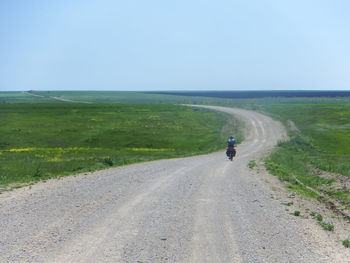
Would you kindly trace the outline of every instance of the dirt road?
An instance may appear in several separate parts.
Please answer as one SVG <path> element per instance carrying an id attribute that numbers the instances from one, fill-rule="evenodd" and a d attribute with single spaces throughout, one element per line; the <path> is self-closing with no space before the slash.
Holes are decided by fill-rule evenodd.
<path id="1" fill-rule="evenodd" d="M 324 232 L 315 232 L 313 226 L 294 217 L 287 213 L 279 201 L 271 198 L 271 190 L 264 180 L 250 171 L 247 165 L 250 160 L 256 160 L 286 135 L 284 129 L 280 124 L 261 114 L 244 110 L 215 107 L 215 109 L 238 115 L 247 122 L 246 141 L 238 147 L 237 158 L 232 162 L 228 161 L 223 152 L 188 158 L 165 160 L 133 165 L 101 171 L 90 174 L 49 181 L 0 195 L 0 262 L 201 262 L 346 262 L 349 258 L 344 249 L 340 250 L 329 240 Z"/>

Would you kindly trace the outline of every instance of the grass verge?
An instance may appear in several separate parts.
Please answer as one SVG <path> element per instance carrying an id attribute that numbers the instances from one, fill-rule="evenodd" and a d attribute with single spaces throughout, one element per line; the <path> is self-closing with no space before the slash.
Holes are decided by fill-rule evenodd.
<path id="1" fill-rule="evenodd" d="M 274 117 L 282 121 L 289 129 L 290 140 L 288 141 L 279 143 L 277 147 L 265 161 L 265 165 L 270 173 L 278 176 L 280 180 L 287 182 L 290 189 L 305 195 L 316 198 L 325 197 L 327 199 L 338 200 L 345 208 L 350 208 L 350 161 L 350 128 L 349 124 L 350 114 L 350 104 L 322 104 L 312 105 L 304 104 L 302 105 L 269 105 L 264 107 L 264 110 L 268 112 Z"/>

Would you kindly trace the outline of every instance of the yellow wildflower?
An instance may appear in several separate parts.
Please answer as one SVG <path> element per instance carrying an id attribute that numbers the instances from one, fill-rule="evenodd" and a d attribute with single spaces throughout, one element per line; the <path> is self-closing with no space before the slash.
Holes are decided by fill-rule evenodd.
<path id="1" fill-rule="evenodd" d="M 33 151 L 37 148 L 21 148 L 17 149 L 16 148 L 8 150 L 11 152 L 24 152 Z"/>
<path id="2" fill-rule="evenodd" d="M 175 151 L 175 149 L 169 148 L 129 148 L 130 150 L 135 151 L 158 151 L 162 152 L 167 151 Z"/>
<path id="3" fill-rule="evenodd" d="M 47 159 L 48 162 L 59 162 L 63 160 L 61 159 L 60 159 L 57 155 L 56 157 L 50 158 Z"/>

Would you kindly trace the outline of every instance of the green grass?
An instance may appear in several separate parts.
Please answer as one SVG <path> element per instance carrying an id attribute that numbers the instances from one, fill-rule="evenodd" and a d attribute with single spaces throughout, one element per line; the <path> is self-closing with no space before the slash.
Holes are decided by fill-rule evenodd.
<path id="1" fill-rule="evenodd" d="M 30 91 L 31 94 L 41 96 L 34 96 L 20 92 L 0 92 L 0 103 L 3 102 L 51 102 L 61 103 L 63 102 L 53 98 L 55 97 L 79 102 L 102 103 L 127 103 L 134 104 L 157 103 L 167 103 L 190 104 L 208 104 L 210 105 L 219 104 L 223 105 L 227 101 L 224 99 L 208 98 L 198 97 L 178 96 L 159 94 L 153 94 L 142 92 L 112 91 Z"/>
<path id="2" fill-rule="evenodd" d="M 328 222 L 319 222 L 319 224 L 324 230 L 329 231 L 334 231 L 334 225 Z"/>
<path id="3" fill-rule="evenodd" d="M 296 210 L 297 211 L 294 211 L 293 215 L 296 216 L 300 216 L 300 211 Z"/>
<path id="4" fill-rule="evenodd" d="M 131 104 L 85 104 L 63 103 L 2 103 L 0 107 L 0 183 L 2 187 L 12 183 L 22 183 L 75 173 L 88 171 L 137 162 L 207 153 L 223 149 L 227 138 L 228 134 L 238 134 L 238 122 L 229 115 L 209 110 L 166 104 L 135 105 Z"/>
<path id="5" fill-rule="evenodd" d="M 50 98 L 34 96 L 29 95 L 22 92 L 0 92 L 0 103 L 16 103 L 21 102 L 19 103 L 28 102 L 54 102 L 54 100 Z"/>
<path id="6" fill-rule="evenodd" d="M 317 216 L 315 212 L 313 212 L 309 215 L 313 216 L 313 218 L 317 220 L 318 224 L 325 230 L 328 231 L 334 231 L 334 225 L 331 223 L 327 222 L 323 222 L 323 216 L 321 214 L 317 214 Z"/>
<path id="7" fill-rule="evenodd" d="M 336 155 L 349 157 L 350 153 L 350 147 L 345 147 L 350 145 L 350 104 L 339 104 L 297 105 L 293 104 L 291 105 L 274 105 L 266 106 L 265 109 L 286 124 L 286 120 L 292 120 L 301 131 L 303 136 L 308 139 L 309 146 L 313 146 L 311 148 L 327 155 L 328 158 Z"/>
<path id="8" fill-rule="evenodd" d="M 350 240 L 348 239 L 345 240 L 341 243 L 345 246 L 343 247 L 349 248 L 350 246 Z"/>
<path id="9" fill-rule="evenodd" d="M 250 169 L 254 169 L 254 168 L 256 165 L 256 161 L 255 160 L 251 160 L 248 164 L 248 166 Z"/>
<path id="10" fill-rule="evenodd" d="M 0 102 L 60 102 L 51 97 L 58 97 L 75 101 L 83 101 L 97 103 L 130 103 L 134 104 L 155 103 L 168 103 L 191 104 L 199 104 L 214 105 L 245 108 L 255 110 L 262 110 L 267 105 L 284 104 L 282 105 L 297 104 L 323 104 L 327 103 L 331 104 L 350 103 L 350 97 L 329 98 L 325 97 L 313 98 L 291 98 L 275 97 L 257 98 L 235 99 L 219 98 L 195 96 L 170 95 L 164 94 L 154 94 L 146 92 L 111 91 L 29 91 L 33 94 L 43 96 L 43 98 L 28 95 L 21 92 L 0 92 Z"/>
<path id="11" fill-rule="evenodd" d="M 276 175 L 283 181 L 288 182 L 291 189 L 311 197 L 320 197 L 314 192 L 306 188 L 309 187 L 323 193 L 331 198 L 335 198 L 350 206 L 350 193 L 348 189 L 333 189 L 332 184 L 336 179 L 322 177 L 317 173 L 317 169 L 350 177 L 350 104 L 292 104 L 290 105 L 264 105 L 264 111 L 283 122 L 287 125 L 288 120 L 292 120 L 300 131 L 289 130 L 290 141 L 281 142 L 269 157 L 265 161 L 266 167 L 272 174 Z"/>
<path id="12" fill-rule="evenodd" d="M 323 216 L 321 214 L 317 214 L 315 217 L 315 219 L 319 222 L 323 221 Z"/>

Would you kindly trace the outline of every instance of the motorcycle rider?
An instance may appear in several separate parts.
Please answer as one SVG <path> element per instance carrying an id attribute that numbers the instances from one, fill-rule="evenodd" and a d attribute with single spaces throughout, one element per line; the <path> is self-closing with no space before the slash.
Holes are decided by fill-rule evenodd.
<path id="1" fill-rule="evenodd" d="M 227 156 L 229 156 L 231 151 L 233 152 L 233 156 L 235 156 L 236 152 L 235 147 L 236 140 L 232 137 L 234 136 L 230 136 L 230 137 L 227 142 L 226 152 Z"/>
<path id="2" fill-rule="evenodd" d="M 234 145 L 236 142 L 236 140 L 232 137 L 234 136 L 230 136 L 230 137 L 227 142 L 228 145 L 236 146 Z"/>

